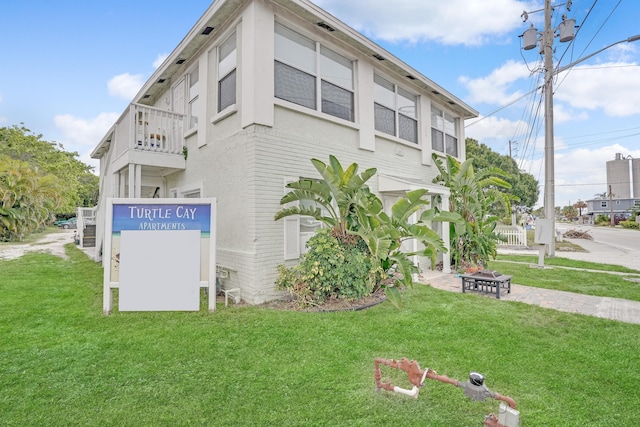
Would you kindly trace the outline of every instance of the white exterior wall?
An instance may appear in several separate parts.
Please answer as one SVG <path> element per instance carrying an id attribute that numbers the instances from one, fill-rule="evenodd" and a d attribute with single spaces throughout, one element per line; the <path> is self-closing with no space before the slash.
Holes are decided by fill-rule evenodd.
<path id="1" fill-rule="evenodd" d="M 381 66 L 372 58 L 364 57 L 342 42 L 327 42 L 327 32 L 300 19 L 291 13 L 264 0 L 250 2 L 222 27 L 217 28 L 214 38 L 193 57 L 171 81 L 174 86 L 197 63 L 200 71 L 199 80 L 200 111 L 197 131 L 186 136 L 188 155 L 185 169 L 174 173 L 161 173 L 155 178 L 144 178 L 162 185 L 164 197 L 170 197 L 174 190 L 180 198 L 181 192 L 201 189 L 201 197 L 215 197 L 217 201 L 217 263 L 231 270 L 231 276 L 222 283 L 226 288 L 241 287 L 241 298 L 251 303 L 260 303 L 282 295 L 274 289 L 277 265 L 284 263 L 284 223 L 273 219 L 280 208 L 279 201 L 285 193 L 284 177 L 320 177 L 310 161 L 313 156 L 327 163 L 330 155 L 335 155 L 345 167 L 355 161 L 362 171 L 373 166 L 383 174 L 430 182 L 438 173 L 431 160 L 431 93 L 420 93 L 416 86 L 403 76 L 390 75 L 386 70 L 380 74 L 406 89 L 418 94 L 418 121 L 419 145 L 374 131 L 373 78 L 376 67 Z M 283 23 L 291 22 L 293 27 L 339 53 L 355 61 L 355 122 L 350 122 L 274 98 L 274 20 L 276 16 Z M 237 39 L 236 106 L 221 113 L 217 112 L 217 46 L 235 30 Z M 111 171 L 101 170 L 105 175 L 101 198 L 112 196 L 122 180 Z M 154 102 L 157 108 L 170 109 L 172 92 L 170 87 Z M 460 155 L 464 157 L 464 127 L 460 119 L 459 130 Z M 373 192 L 377 192 L 378 179 L 374 178 L 368 183 Z M 439 103 L 438 108 L 450 111 Z"/>

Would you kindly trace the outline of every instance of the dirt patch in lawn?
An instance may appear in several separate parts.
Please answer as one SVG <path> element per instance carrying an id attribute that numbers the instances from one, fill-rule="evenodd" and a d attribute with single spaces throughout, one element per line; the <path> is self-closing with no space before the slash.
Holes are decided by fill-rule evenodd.
<path id="1" fill-rule="evenodd" d="M 21 257 L 27 253 L 33 252 L 48 253 L 66 259 L 68 258 L 65 252 L 64 246 L 69 243 L 73 243 L 75 230 L 61 230 L 60 232 L 56 232 L 45 235 L 41 238 L 32 243 L 23 243 L 17 242 L 8 244 L 4 243 L 0 245 L 0 260 L 9 260 Z"/>

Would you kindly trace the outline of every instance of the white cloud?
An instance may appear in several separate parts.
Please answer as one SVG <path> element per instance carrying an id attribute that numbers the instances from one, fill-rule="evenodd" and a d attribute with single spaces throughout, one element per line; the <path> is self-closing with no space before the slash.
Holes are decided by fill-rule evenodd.
<path id="1" fill-rule="evenodd" d="M 132 99 L 140 89 L 144 83 L 143 76 L 139 74 L 134 75 L 127 73 L 116 75 L 108 81 L 108 90 L 111 95 L 128 100 Z"/>
<path id="2" fill-rule="evenodd" d="M 56 125 L 62 132 L 65 138 L 65 143 L 70 143 L 70 145 L 77 147 L 95 147 L 105 135 L 108 130 L 116 121 L 120 114 L 118 113 L 100 113 L 97 117 L 88 120 L 75 117 L 69 114 L 61 115 L 56 115 L 54 119 Z"/>
<path id="3" fill-rule="evenodd" d="M 529 78 L 530 73 L 525 64 L 510 60 L 491 72 L 488 76 L 475 79 L 471 79 L 465 76 L 458 78 L 459 82 L 466 86 L 469 92 L 468 101 L 474 103 L 488 103 L 498 105 L 506 104 L 515 100 L 523 95 L 522 92 L 512 89 L 513 84 L 520 80 Z"/>
<path id="4" fill-rule="evenodd" d="M 465 123 L 465 131 L 466 137 L 472 138 L 482 143 L 485 139 L 493 139 L 497 138 L 508 139 L 517 134 L 526 134 L 529 129 L 529 125 L 522 121 L 512 121 L 507 119 L 491 116 L 489 117 L 480 117 L 476 119 L 467 120 Z"/>
<path id="5" fill-rule="evenodd" d="M 640 65 L 633 63 L 613 62 L 599 64 L 595 66 L 577 66 L 564 73 L 560 74 L 559 79 L 556 85 L 554 98 L 567 103 L 577 109 L 600 110 L 609 116 L 623 117 L 633 115 L 640 114 L 640 75 Z"/>
<path id="6" fill-rule="evenodd" d="M 98 116 L 88 120 L 76 117 L 69 114 L 55 116 L 54 120 L 57 128 L 63 133 L 63 141 L 58 141 L 64 145 L 66 151 L 77 151 L 81 161 L 95 167 L 98 171 L 99 162 L 90 158 L 90 154 L 104 136 L 109 129 L 116 121 L 120 114 L 118 113 L 100 113 Z"/>
<path id="7" fill-rule="evenodd" d="M 519 18 L 522 11 L 529 8 L 528 3 L 515 0 L 472 1 L 464 0 L 431 1 L 419 0 L 368 0 L 365 7 L 360 1 L 328 0 L 315 0 L 316 4 L 336 16 L 340 16 L 343 21 L 369 37 L 392 42 L 405 41 L 416 42 L 432 40 L 447 44 L 480 45 L 490 40 L 498 39 L 514 29 L 523 26 Z"/>
<path id="8" fill-rule="evenodd" d="M 154 69 L 157 69 L 165 61 L 168 56 L 168 54 L 166 53 L 161 53 L 163 54 L 159 54 L 153 64 Z"/>
<path id="9" fill-rule="evenodd" d="M 585 111 L 577 111 L 566 106 L 558 102 L 554 102 L 553 113 L 554 123 L 557 124 L 565 122 L 571 122 L 584 121 L 589 119 L 589 114 Z"/>
<path id="10" fill-rule="evenodd" d="M 554 158 L 554 189 L 556 205 L 561 207 L 573 204 L 579 199 L 584 200 L 593 199 L 595 194 L 606 192 L 606 162 L 614 159 L 615 153 L 621 153 L 625 156 L 640 157 L 640 149 L 632 150 L 620 144 L 614 144 L 607 146 L 590 149 L 584 148 L 556 150 Z M 545 179 L 543 158 L 538 158 L 532 161 L 525 162 L 523 168 L 531 173 L 539 180 L 540 188 L 540 195 L 537 206 L 542 206 L 543 202 Z"/>

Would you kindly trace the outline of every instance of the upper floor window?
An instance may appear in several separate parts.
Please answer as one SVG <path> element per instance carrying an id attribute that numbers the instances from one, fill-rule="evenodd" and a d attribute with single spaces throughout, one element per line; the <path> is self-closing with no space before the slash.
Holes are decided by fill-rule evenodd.
<path id="1" fill-rule="evenodd" d="M 601 207 L 604 208 L 606 208 L 608 205 L 607 201 L 602 201 L 601 203 Z"/>
<path id="2" fill-rule="evenodd" d="M 409 92 L 375 74 L 374 79 L 374 100 L 375 130 L 389 134 L 414 143 L 418 143 L 417 120 L 417 97 Z"/>
<path id="3" fill-rule="evenodd" d="M 188 111 L 189 129 L 193 129 L 197 127 L 198 119 L 198 109 L 199 87 L 199 68 L 197 67 L 189 73 L 189 90 L 188 95 L 189 99 L 188 106 Z"/>
<path id="4" fill-rule="evenodd" d="M 236 69 L 237 61 L 236 38 L 235 32 L 219 47 L 218 56 L 218 112 L 222 111 L 226 108 L 236 103 Z"/>
<path id="5" fill-rule="evenodd" d="M 354 99 L 353 66 L 352 61 L 277 23 L 275 27 L 275 97 L 282 99 L 350 121 L 354 121 Z"/>
<path id="6" fill-rule="evenodd" d="M 452 115 L 432 106 L 431 111 L 431 120 L 432 150 L 458 157 L 459 150 L 458 145 L 458 119 L 454 118 Z"/>

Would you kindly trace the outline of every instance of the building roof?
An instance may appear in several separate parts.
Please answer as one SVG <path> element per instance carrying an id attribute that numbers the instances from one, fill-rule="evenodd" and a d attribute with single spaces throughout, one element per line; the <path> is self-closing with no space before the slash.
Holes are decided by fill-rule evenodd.
<path id="1" fill-rule="evenodd" d="M 416 86 L 423 91 L 428 92 L 434 97 L 464 119 L 475 118 L 479 113 L 449 92 L 374 42 L 308 0 L 270 0 L 275 4 L 290 11 L 305 21 L 325 29 L 331 37 L 350 47 L 366 57 L 374 58 L 378 67 L 396 75 L 405 76 L 407 85 Z M 225 23 L 234 17 L 246 5 L 253 0 L 215 0 L 183 39 L 147 81 L 133 99 L 133 103 L 152 105 L 171 87 L 174 78 L 183 75 L 185 65 L 190 63 L 219 31 L 226 30 Z M 92 153 L 91 157 L 98 158 L 105 152 L 110 140 L 111 129 Z"/>

